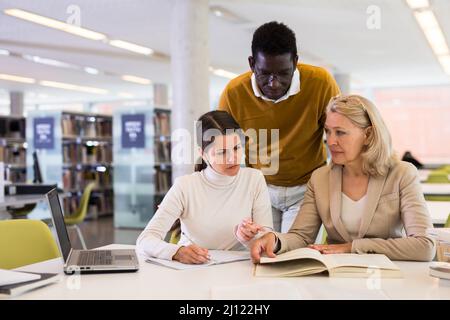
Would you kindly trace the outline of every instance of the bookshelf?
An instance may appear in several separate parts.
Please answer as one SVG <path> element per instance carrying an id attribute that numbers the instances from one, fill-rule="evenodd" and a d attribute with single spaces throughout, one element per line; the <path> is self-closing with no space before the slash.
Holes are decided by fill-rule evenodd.
<path id="1" fill-rule="evenodd" d="M 5 172 L 3 172 L 6 182 L 17 183 L 26 182 L 27 177 L 26 174 L 26 157 L 25 118 L 21 117 L 7 116 L 0 116 L 0 162 L 4 162 Z"/>
<path id="2" fill-rule="evenodd" d="M 113 118 L 114 126 L 113 132 L 114 166 L 114 189 L 115 193 L 114 220 L 115 227 L 122 228 L 144 228 L 149 221 L 172 184 L 172 176 L 170 130 L 170 109 L 148 107 L 116 108 Z"/>
<path id="3" fill-rule="evenodd" d="M 70 214 L 76 211 L 79 205 L 84 188 L 90 182 L 96 183 L 89 202 L 87 218 L 95 218 L 113 214 L 113 171 L 112 120 L 111 116 L 92 114 L 55 111 L 37 111 L 29 114 L 27 125 L 27 139 L 30 150 L 27 156 L 27 164 L 29 168 L 33 164 L 31 156 L 33 150 L 37 152 L 44 183 L 57 183 L 59 188 L 63 189 L 66 194 L 63 200 L 63 206 L 65 214 Z"/>

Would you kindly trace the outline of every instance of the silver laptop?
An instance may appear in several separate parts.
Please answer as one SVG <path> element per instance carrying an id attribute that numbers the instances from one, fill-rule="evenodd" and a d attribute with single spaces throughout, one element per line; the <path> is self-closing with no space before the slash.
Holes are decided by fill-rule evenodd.
<path id="1" fill-rule="evenodd" d="M 64 261 L 64 272 L 68 274 L 72 274 L 76 272 L 84 273 L 105 272 L 130 272 L 137 271 L 139 267 L 138 259 L 134 250 L 125 250 L 121 249 L 113 250 L 76 250 L 72 249 L 65 222 L 57 190 L 54 189 L 46 194 L 53 221 L 59 241 L 59 245 Z"/>

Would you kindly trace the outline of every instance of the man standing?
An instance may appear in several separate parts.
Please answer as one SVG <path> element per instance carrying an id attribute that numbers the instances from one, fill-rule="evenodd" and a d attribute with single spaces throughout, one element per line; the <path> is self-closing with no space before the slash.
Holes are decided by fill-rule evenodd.
<path id="1" fill-rule="evenodd" d="M 221 96 L 218 109 L 228 111 L 244 130 L 255 129 L 257 133 L 261 129 L 279 129 L 278 170 L 275 174 L 266 175 L 272 207 L 275 231 L 287 232 L 295 219 L 301 205 L 308 180 L 315 169 L 326 164 L 326 151 L 323 139 L 326 106 L 331 98 L 339 94 L 339 88 L 333 78 L 324 68 L 298 63 L 296 40 L 294 32 L 285 25 L 277 22 L 269 22 L 259 27 L 254 33 L 252 43 L 252 55 L 248 59 L 251 70 L 230 81 Z M 254 142 L 259 149 L 261 141 L 258 137 L 257 141 L 250 139 L 246 154 L 247 165 L 260 169 L 265 169 L 260 161 L 249 163 L 248 150 Z"/>

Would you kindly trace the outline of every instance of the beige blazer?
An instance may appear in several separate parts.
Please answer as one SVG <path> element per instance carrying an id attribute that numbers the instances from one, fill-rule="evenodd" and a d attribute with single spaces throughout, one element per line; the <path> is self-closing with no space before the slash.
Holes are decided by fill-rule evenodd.
<path id="1" fill-rule="evenodd" d="M 314 171 L 308 184 L 303 203 L 297 217 L 288 233 L 284 234 L 276 233 L 280 242 L 280 253 L 313 244 L 316 238 L 322 222 L 327 232 L 329 244 L 338 244 L 352 242 L 352 253 L 377 253 L 384 254 L 393 260 L 405 260 L 428 261 L 432 260 L 435 254 L 435 242 L 426 235 L 426 229 L 432 226 L 416 169 L 412 164 L 401 161 L 390 169 L 387 175 L 382 177 L 370 177 L 367 194 L 368 198 L 366 210 L 363 214 L 358 236 L 353 241 L 340 217 L 341 213 L 342 166 L 333 164 Z M 406 236 L 401 233 L 404 227 Z"/>

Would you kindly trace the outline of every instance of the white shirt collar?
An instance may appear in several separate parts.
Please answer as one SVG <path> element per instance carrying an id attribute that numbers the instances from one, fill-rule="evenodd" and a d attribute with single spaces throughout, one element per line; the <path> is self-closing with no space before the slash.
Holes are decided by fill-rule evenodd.
<path id="1" fill-rule="evenodd" d="M 256 79 L 254 73 L 252 73 L 251 78 L 251 82 L 253 91 L 256 97 L 261 98 L 264 100 L 274 102 L 272 103 L 277 103 L 287 99 L 291 96 L 297 94 L 300 90 L 300 74 L 298 69 L 297 67 L 293 74 L 291 84 L 289 89 L 286 94 L 279 98 L 280 99 L 275 100 L 268 98 L 265 96 L 263 94 L 260 90 L 256 82 Z"/>
<path id="2" fill-rule="evenodd" d="M 216 171 L 211 167 L 208 165 L 203 171 L 204 176 L 208 182 L 209 182 L 215 185 L 224 186 L 231 185 L 236 179 L 237 175 L 235 176 L 229 176 L 221 174 Z"/>

